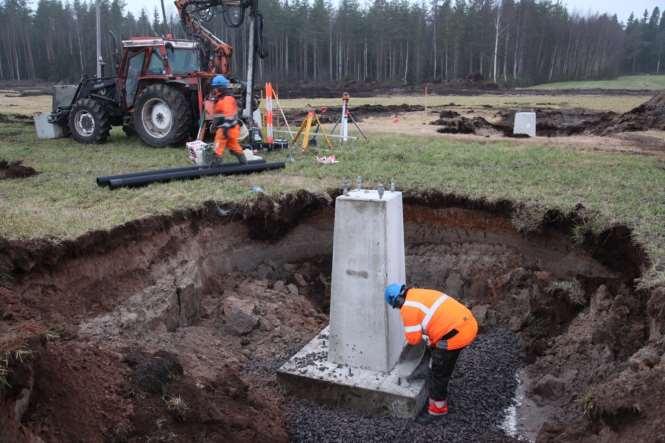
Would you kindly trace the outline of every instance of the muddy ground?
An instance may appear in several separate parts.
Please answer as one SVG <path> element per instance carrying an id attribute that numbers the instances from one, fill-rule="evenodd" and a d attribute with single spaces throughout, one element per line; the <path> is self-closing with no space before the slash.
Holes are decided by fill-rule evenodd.
<path id="1" fill-rule="evenodd" d="M 371 116 L 390 116 L 408 112 L 416 112 L 425 110 L 424 106 L 420 105 L 413 105 L 403 104 L 401 105 L 362 105 L 349 107 L 349 112 L 356 121 L 361 121 L 365 118 Z M 342 110 L 340 105 L 335 107 L 325 107 L 313 108 L 322 124 L 334 124 L 340 122 Z M 297 127 L 301 125 L 308 115 L 308 109 L 287 109 L 284 111 L 287 119 L 293 126 Z"/>
<path id="2" fill-rule="evenodd" d="M 7 179 L 26 178 L 37 174 L 37 171 L 33 168 L 28 166 L 24 166 L 21 161 L 8 161 L 0 159 L 0 180 Z"/>
<path id="3" fill-rule="evenodd" d="M 281 98 L 300 98 L 315 97 L 328 98 L 341 97 L 343 92 L 347 92 L 356 97 L 370 97 L 380 95 L 422 94 L 427 87 L 428 94 L 443 95 L 466 95 L 470 96 L 483 94 L 502 95 L 543 95 L 547 96 L 558 95 L 650 95 L 654 91 L 625 89 L 617 90 L 591 89 L 546 90 L 528 89 L 517 89 L 498 85 L 490 81 L 470 78 L 445 82 L 433 82 L 425 84 L 408 84 L 365 81 L 352 81 L 332 83 L 312 83 L 272 82 L 279 92 Z"/>
<path id="4" fill-rule="evenodd" d="M 662 416 L 665 393 L 665 291 L 637 291 L 633 283 L 647 264 L 645 254 L 625 227 L 618 226 L 576 244 L 570 240 L 573 228 L 585 220 L 585 208 L 566 214 L 521 207 L 505 201 L 491 204 L 432 192 L 406 195 L 405 218 L 408 276 L 411 284 L 442 289 L 471 305 L 482 327 L 478 343 L 464 352 L 451 384 L 451 414 L 442 425 L 425 429 L 410 421 L 366 417 L 356 412 L 316 405 L 285 397 L 274 370 L 327 324 L 333 215 L 331 196 L 300 193 L 274 201 L 264 198 L 222 216 L 216 205 L 133 222 L 108 232 L 93 232 L 76 240 L 55 244 L 45 240 L 0 242 L 0 370 L 6 380 L 0 396 L 0 440 L 21 441 L 170 441 L 403 440 L 422 436 L 450 441 L 503 440 L 522 436 L 547 441 L 576 440 L 652 440 L 663 434 Z M 534 407 L 529 411 L 517 411 L 517 422 L 535 413 L 543 426 L 523 435 L 504 423 L 516 389 L 518 367 L 529 382 L 521 386 Z"/>
<path id="5" fill-rule="evenodd" d="M 513 124 L 516 112 L 525 111 L 536 111 L 536 132 L 538 136 L 549 137 L 579 135 L 583 134 L 605 136 L 628 132 L 636 132 L 654 130 L 665 130 L 665 94 L 656 94 L 652 99 L 624 114 L 588 110 L 579 108 L 573 109 L 534 108 L 524 109 L 498 109 L 490 119 L 484 116 L 465 116 L 453 110 L 447 109 L 441 111 L 438 119 L 430 123 L 440 127 L 437 131 L 441 133 L 464 134 L 513 136 Z"/>

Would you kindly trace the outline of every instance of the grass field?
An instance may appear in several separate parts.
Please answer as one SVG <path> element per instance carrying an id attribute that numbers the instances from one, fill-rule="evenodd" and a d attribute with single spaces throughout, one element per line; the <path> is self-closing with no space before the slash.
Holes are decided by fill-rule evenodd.
<path id="1" fill-rule="evenodd" d="M 648 100 L 650 96 L 619 96 L 585 95 L 544 96 L 540 95 L 488 95 L 466 96 L 444 95 L 432 95 L 425 97 L 421 95 L 395 95 L 397 96 L 351 97 L 351 106 L 357 106 L 365 104 L 390 105 L 411 104 L 409 105 L 446 106 L 452 104 L 456 106 L 473 107 L 491 106 L 496 107 L 560 107 L 564 108 L 581 107 L 596 110 L 605 110 L 623 113 Z M 51 104 L 51 96 L 15 97 L 13 93 L 0 91 L 0 114 L 14 114 L 31 115 L 36 112 L 50 112 Z M 335 106 L 341 106 L 341 100 L 336 98 L 307 98 L 305 99 L 281 99 L 280 104 L 285 108 L 303 108 L 308 105 L 316 107 Z"/>
<path id="2" fill-rule="evenodd" d="M 181 165 L 186 162 L 183 149 L 157 150 L 145 147 L 136 139 L 129 141 L 118 131 L 114 131 L 110 142 L 101 146 L 83 146 L 70 140 L 40 141 L 34 137 L 31 125 L 1 124 L 0 129 L 0 159 L 21 160 L 40 171 L 39 175 L 25 179 L 0 181 L 0 235 L 12 239 L 42 237 L 58 239 L 77 237 L 89 230 L 107 229 L 138 218 L 167 213 L 174 209 L 197 207 L 205 200 L 236 201 L 253 198 L 251 186 L 260 186 L 269 194 L 304 189 L 316 191 L 338 186 L 343 177 L 365 176 L 368 183 L 387 182 L 393 177 L 401 188 L 416 189 L 434 188 L 447 192 L 492 200 L 502 198 L 567 210 L 580 203 L 599 214 L 589 225 L 597 230 L 616 222 L 626 223 L 634 228 L 638 238 L 655 258 L 665 258 L 665 170 L 661 161 L 653 157 L 589 152 L 497 142 L 464 142 L 438 137 L 374 136 L 370 143 L 336 152 L 340 163 L 335 165 L 318 165 L 311 154 L 296 154 L 296 163 L 290 163 L 284 171 L 229 178 L 218 177 L 192 181 L 153 185 L 143 188 L 112 191 L 96 186 L 96 176 Z M 284 153 L 270 155 L 272 159 L 284 158 Z"/>
<path id="3" fill-rule="evenodd" d="M 529 88 L 530 89 L 622 89 L 633 89 L 637 90 L 641 89 L 650 90 L 665 90 L 665 75 L 636 75 L 632 76 L 623 76 L 612 80 L 596 81 L 581 81 L 561 82 L 536 85 Z"/>
<path id="4" fill-rule="evenodd" d="M 618 96 L 584 95 L 545 96 L 533 95 L 482 95 L 468 96 L 440 95 L 422 96 L 405 95 L 401 96 L 384 96 L 351 98 L 350 106 L 356 106 L 364 104 L 393 105 L 407 104 L 414 105 L 426 105 L 430 107 L 454 105 L 468 107 L 480 107 L 484 106 L 501 107 L 559 107 L 563 108 L 580 107 L 594 110 L 622 112 L 627 112 L 650 98 L 649 96 Z M 302 108 L 308 105 L 316 107 L 327 106 L 340 106 L 340 100 L 332 98 L 315 98 L 311 99 L 291 99 L 279 100 L 284 108 Z"/>

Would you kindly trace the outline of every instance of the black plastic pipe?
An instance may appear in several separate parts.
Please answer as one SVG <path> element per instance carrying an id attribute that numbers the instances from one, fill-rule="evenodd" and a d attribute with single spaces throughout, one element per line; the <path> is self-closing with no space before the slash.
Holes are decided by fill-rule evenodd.
<path id="1" fill-rule="evenodd" d="M 132 173 L 118 175 L 112 176 L 105 176 L 97 177 L 96 181 L 99 186 L 108 186 L 110 181 L 110 180 L 143 176 L 153 174 L 186 171 L 192 171 L 197 170 L 200 168 L 208 168 L 205 166 L 190 166 L 188 167 L 184 167 L 165 169 L 161 170 L 147 171 Z"/>
<path id="2" fill-rule="evenodd" d="M 229 165 L 185 171 L 177 171 L 154 173 L 130 177 L 120 178 L 111 178 L 107 184 L 111 190 L 123 187 L 133 187 L 144 186 L 156 182 L 167 182 L 173 180 L 183 180 L 209 176 L 244 174 L 284 168 L 285 162 L 264 163 L 254 163 Z"/>
<path id="3" fill-rule="evenodd" d="M 121 179 L 137 177 L 167 173 L 186 171 L 195 171 L 199 170 L 210 169 L 210 166 L 188 166 L 186 167 L 182 167 L 147 171 L 109 176 L 105 176 L 97 177 L 96 180 L 98 186 L 108 186 L 111 179 Z M 262 164 L 266 161 L 262 159 L 260 160 L 252 160 L 247 163 L 251 165 L 256 164 Z M 229 165 L 219 165 L 222 166 L 231 166 Z"/>

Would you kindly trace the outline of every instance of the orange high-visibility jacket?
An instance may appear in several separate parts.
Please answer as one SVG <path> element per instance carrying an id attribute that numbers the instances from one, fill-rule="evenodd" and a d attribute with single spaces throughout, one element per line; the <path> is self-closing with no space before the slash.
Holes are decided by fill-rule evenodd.
<path id="1" fill-rule="evenodd" d="M 214 113 L 223 115 L 227 119 L 236 119 L 238 110 L 237 106 L 237 102 L 235 98 L 230 95 L 226 95 L 216 100 L 214 107 Z"/>
<path id="2" fill-rule="evenodd" d="M 469 309 L 453 298 L 441 292 L 434 290 L 413 288 L 407 291 L 405 301 L 400 310 L 401 317 L 405 328 L 406 339 L 409 344 L 416 345 L 421 341 L 423 335 L 427 335 L 433 347 L 443 337 L 455 330 L 457 334 L 447 341 L 449 350 L 460 349 L 470 344 L 475 338 L 478 328 L 477 322 Z"/>

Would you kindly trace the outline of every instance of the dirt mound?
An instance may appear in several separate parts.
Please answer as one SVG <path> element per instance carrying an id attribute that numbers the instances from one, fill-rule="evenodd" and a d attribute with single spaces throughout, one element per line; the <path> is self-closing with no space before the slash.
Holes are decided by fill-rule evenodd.
<path id="1" fill-rule="evenodd" d="M 603 112 L 577 108 L 573 109 L 559 109 L 545 108 L 527 109 L 536 112 L 536 135 L 549 137 L 579 135 L 583 134 L 608 135 L 629 132 L 655 130 L 665 130 L 665 93 L 661 93 L 631 111 L 620 115 L 613 112 Z M 471 118 L 459 116 L 453 111 L 445 110 L 440 113 L 440 118 L 430 123 L 441 127 L 437 131 L 443 133 L 458 133 L 484 135 L 501 133 L 506 136 L 512 136 L 515 113 L 522 111 L 517 109 L 499 110 L 495 115 L 495 121 L 491 122 L 482 117 Z"/>
<path id="2" fill-rule="evenodd" d="M 135 395 L 135 412 L 131 417 L 131 426 L 118 429 L 114 437 L 118 439 L 136 439 L 143 436 L 153 440 L 167 439 L 171 440 L 173 435 L 181 436 L 177 441 L 287 441 L 276 403 L 262 396 L 232 364 L 223 364 L 215 368 L 216 377 L 203 383 L 185 376 L 177 356 L 171 352 L 159 351 L 151 355 L 135 350 L 129 352 L 123 360 L 133 369 L 132 384 L 149 395 Z M 160 424 L 155 427 L 155 417 L 159 417 Z"/>
<path id="3" fill-rule="evenodd" d="M 127 425 L 127 418 L 132 412 L 132 404 L 123 388 L 127 370 L 116 354 L 100 349 L 96 346 L 74 341 L 50 342 L 44 353 L 35 359 L 35 386 L 28 413 L 24 419 L 24 424 L 47 441 L 70 441 L 80 439 L 87 441 L 99 440 L 103 436 L 109 436 Z"/>
<path id="4" fill-rule="evenodd" d="M 5 179 L 26 178 L 37 174 L 37 172 L 34 168 L 25 166 L 22 165 L 22 161 L 13 161 L 9 162 L 5 160 L 0 160 L 0 180 Z"/>
<path id="5" fill-rule="evenodd" d="M 35 373 L 34 366 L 35 354 L 42 352 L 44 348 L 46 328 L 42 325 L 33 321 L 19 323 L 8 327 L 6 324 L 0 323 L 0 441 L 24 442 L 35 441 L 35 434 L 21 423 L 28 408 L 33 392 L 35 381 Z"/>
<path id="6" fill-rule="evenodd" d="M 33 124 L 33 120 L 30 116 L 22 114 L 12 114 L 0 113 L 0 123 L 10 123 L 27 124 L 29 125 Z"/>
<path id="7" fill-rule="evenodd" d="M 610 133 L 616 129 L 615 123 L 617 119 L 623 117 L 613 112 L 602 112 L 576 108 L 572 109 L 537 108 L 536 113 L 536 135 L 548 137 L 568 136 L 585 134 Z M 513 130 L 515 114 L 524 110 L 512 109 L 508 110 L 499 110 L 495 113 L 492 122 L 483 117 L 463 117 L 452 111 L 445 110 L 440 113 L 440 118 L 430 123 L 441 127 L 437 131 L 441 133 L 456 133 L 486 135 L 495 135 L 502 134 L 508 137 L 513 137 Z M 533 108 L 526 111 L 534 111 Z"/>
<path id="8" fill-rule="evenodd" d="M 552 137 L 557 136 L 567 136 L 585 134 L 590 134 L 598 127 L 613 121 L 617 114 L 612 112 L 601 112 L 577 108 L 573 109 L 554 109 L 542 108 L 536 110 L 536 132 L 538 136 Z M 512 135 L 513 126 L 516 110 L 510 110 L 497 112 L 498 121 L 495 126 L 500 127 L 502 132 L 507 135 Z"/>
<path id="9" fill-rule="evenodd" d="M 646 131 L 652 129 L 661 130 L 665 130 L 665 93 L 660 93 L 638 107 L 611 120 L 598 125 L 591 129 L 594 134 L 605 135 L 625 132 Z"/>
<path id="10" fill-rule="evenodd" d="M 432 125 L 442 126 L 436 130 L 437 132 L 451 134 L 472 134 L 483 135 L 500 134 L 499 130 L 492 124 L 482 117 L 476 117 L 470 118 L 458 115 L 454 116 L 455 113 L 450 114 L 444 111 L 440 115 L 454 115 L 451 117 L 442 117 L 435 121 L 431 122 Z"/>
<path id="11" fill-rule="evenodd" d="M 372 116 L 394 115 L 407 112 L 412 112 L 423 111 L 425 108 L 421 105 L 411 105 L 407 104 L 395 105 L 376 105 L 367 104 L 363 105 L 349 107 L 350 112 L 357 121 L 361 121 L 364 118 Z M 321 123 L 336 123 L 340 121 L 342 109 L 341 107 L 327 107 L 316 109 L 318 115 Z M 293 109 L 288 109 L 284 112 L 291 125 L 299 125 L 304 121 L 307 116 L 307 110 Z"/>

